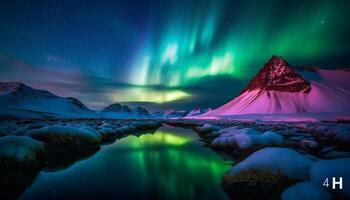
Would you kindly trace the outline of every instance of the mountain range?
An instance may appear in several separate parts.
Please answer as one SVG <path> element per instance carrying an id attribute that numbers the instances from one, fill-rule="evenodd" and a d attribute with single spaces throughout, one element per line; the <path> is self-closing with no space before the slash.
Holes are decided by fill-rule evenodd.
<path id="1" fill-rule="evenodd" d="M 112 104 L 100 111 L 95 111 L 90 109 L 77 99 L 70 97 L 62 97 L 45 90 L 34 89 L 20 82 L 0 82 L 0 116 L 25 117 L 31 118 L 50 117 L 86 118 L 104 118 L 125 117 L 129 118 L 131 117 L 146 116 L 150 113 L 144 108 L 136 106 L 137 107 L 129 107 L 118 103 Z"/>
<path id="2" fill-rule="evenodd" d="M 131 107 L 117 103 L 112 104 L 99 111 L 95 111 L 90 109 L 77 99 L 70 97 L 62 97 L 45 90 L 34 89 L 20 82 L 0 82 L 0 116 L 30 118 L 54 117 L 73 118 L 162 118 L 227 116 L 253 114 L 305 113 L 350 113 L 350 86 L 349 81 L 350 73 L 350 69 L 325 70 L 314 66 L 298 67 L 292 66 L 280 56 L 273 56 L 260 70 L 253 78 L 248 85 L 237 97 L 225 104 L 213 110 L 196 108 L 191 111 L 180 111 L 172 110 L 150 113 L 144 108 L 137 106 Z"/>

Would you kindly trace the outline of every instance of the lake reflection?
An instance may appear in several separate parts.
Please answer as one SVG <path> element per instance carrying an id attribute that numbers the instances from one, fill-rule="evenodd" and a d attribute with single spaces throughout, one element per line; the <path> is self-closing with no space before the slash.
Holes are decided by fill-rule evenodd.
<path id="1" fill-rule="evenodd" d="M 227 199 L 226 195 L 223 191 L 220 185 L 221 178 L 230 166 L 211 150 L 202 146 L 204 143 L 197 141 L 198 137 L 191 131 L 184 129 L 163 127 L 159 129 L 153 134 L 146 134 L 139 137 L 133 136 L 129 136 L 117 141 L 113 144 L 104 146 L 96 155 L 86 160 L 81 161 L 66 169 L 56 172 L 41 172 L 33 185 L 24 192 L 21 197 L 23 199 L 50 199 L 75 198 L 94 199 L 98 198 L 117 199 L 193 199 Z"/>

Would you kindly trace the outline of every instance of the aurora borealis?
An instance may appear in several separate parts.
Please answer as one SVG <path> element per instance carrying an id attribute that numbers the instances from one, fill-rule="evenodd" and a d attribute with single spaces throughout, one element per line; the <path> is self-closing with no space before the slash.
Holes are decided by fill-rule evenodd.
<path id="1" fill-rule="evenodd" d="M 39 0 L 35 1 L 2 1 L 0 15 L 0 81 L 20 81 L 37 88 L 46 89 L 59 95 L 76 97 L 88 106 L 97 109 L 115 102 L 126 102 L 130 104 L 141 104 L 150 109 L 167 109 L 171 108 L 190 109 L 197 106 L 204 107 L 216 107 L 233 98 L 247 83 L 250 79 L 273 54 L 282 56 L 294 65 L 313 64 L 325 67 L 342 67 L 350 65 L 350 48 L 349 1 L 295 1 L 291 2 L 259 0 L 251 1 L 208 0 L 188 1 L 184 0 L 166 1 L 58 1 Z"/>

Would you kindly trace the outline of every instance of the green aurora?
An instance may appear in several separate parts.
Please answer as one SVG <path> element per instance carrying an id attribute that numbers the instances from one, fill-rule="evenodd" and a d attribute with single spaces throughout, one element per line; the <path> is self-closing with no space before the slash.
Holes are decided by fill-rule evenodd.
<path id="1" fill-rule="evenodd" d="M 209 5 L 197 6 L 189 11 L 190 4 L 185 3 L 171 9 L 165 17 L 166 21 L 162 23 L 161 32 L 156 34 L 155 39 L 150 36 L 145 39 L 135 55 L 133 68 L 134 72 L 130 73 L 130 83 L 141 85 L 163 85 L 174 87 L 187 85 L 196 80 L 204 77 L 226 75 L 239 79 L 247 79 L 251 77 L 251 68 L 257 70 L 272 54 L 281 55 L 297 63 L 305 61 L 313 61 L 318 58 L 334 56 L 340 56 L 345 52 L 349 52 L 349 45 L 342 42 L 345 33 L 349 31 L 348 27 L 346 5 L 338 4 L 331 1 L 320 2 L 314 1 L 300 5 L 283 5 L 266 1 L 256 1 L 257 5 L 245 3 L 238 9 L 228 1 L 215 1 Z M 345 30 L 339 30 L 341 26 Z"/>

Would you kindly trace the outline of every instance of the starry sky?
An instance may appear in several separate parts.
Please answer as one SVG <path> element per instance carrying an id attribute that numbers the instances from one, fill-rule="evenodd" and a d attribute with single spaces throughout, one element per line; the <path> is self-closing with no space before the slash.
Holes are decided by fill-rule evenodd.
<path id="1" fill-rule="evenodd" d="M 92 109 L 100 109 L 112 103 L 119 102 L 130 105 L 141 105 L 151 110 L 204 108 L 220 106 L 237 95 L 270 57 L 275 54 L 283 57 L 292 65 L 300 65 L 311 64 L 327 68 L 350 67 L 350 1 L 336 1 L 309 0 L 299 1 L 247 0 L 238 1 L 228 0 L 164 0 L 152 1 L 130 0 L 126 1 L 42 0 L 2 0 L 0 6 L 0 81 L 19 81 L 36 88 L 48 90 L 58 95 L 76 97 Z"/>

